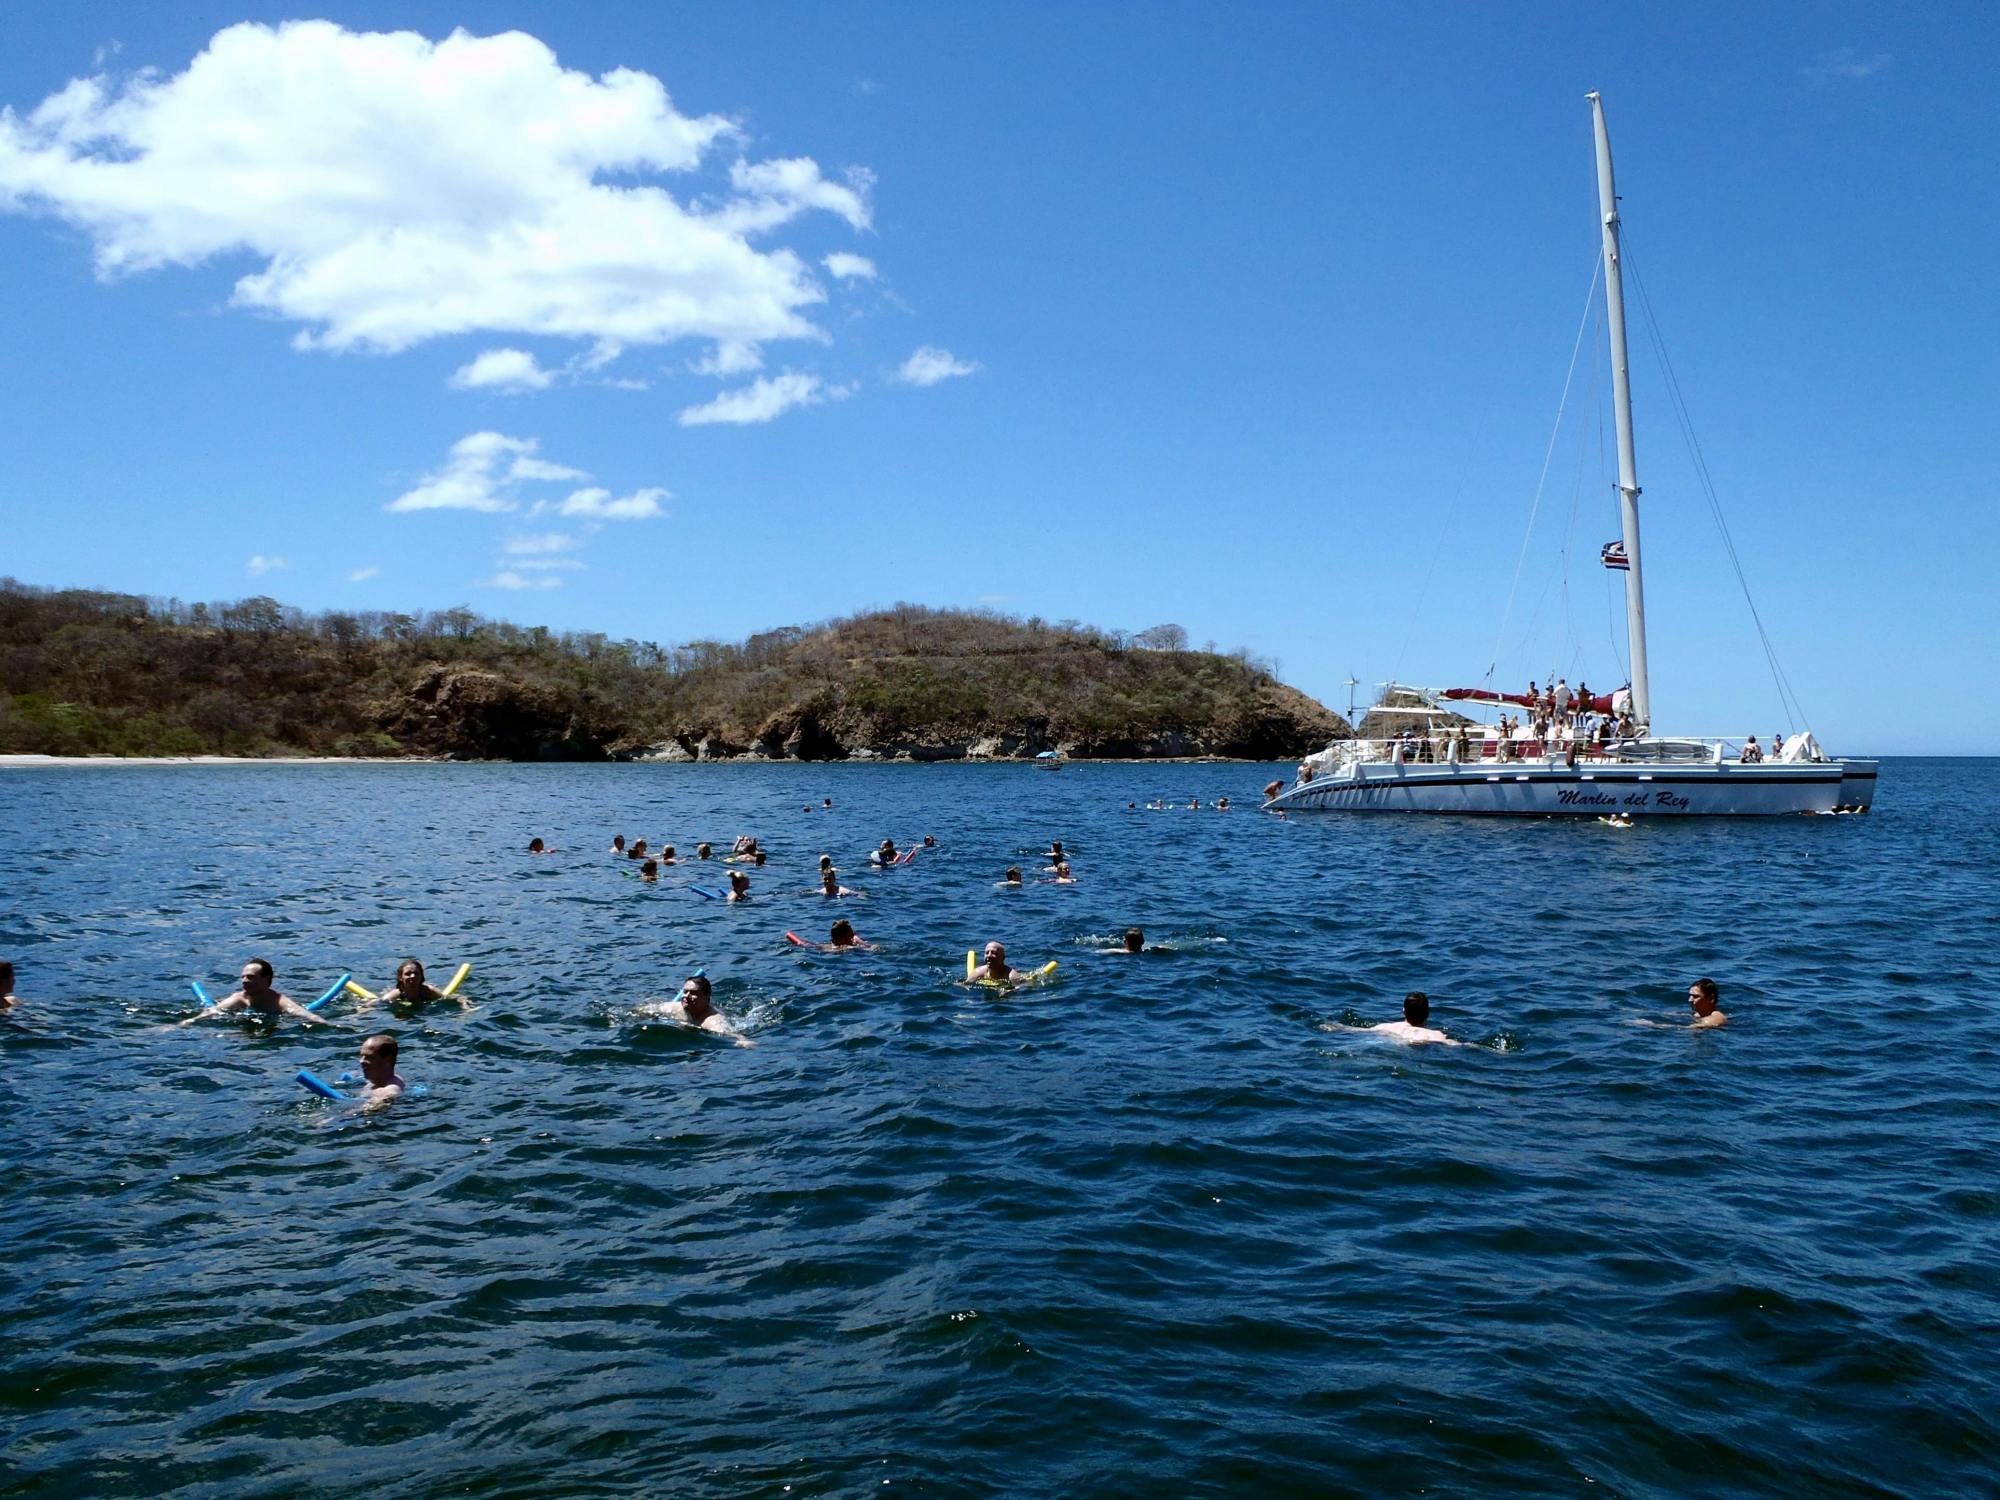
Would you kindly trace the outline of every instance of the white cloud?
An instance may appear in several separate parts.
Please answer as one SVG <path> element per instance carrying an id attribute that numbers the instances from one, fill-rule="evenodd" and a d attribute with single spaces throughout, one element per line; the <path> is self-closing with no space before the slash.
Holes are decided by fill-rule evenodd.
<path id="1" fill-rule="evenodd" d="M 641 489 L 625 497 L 613 498 L 608 490 L 600 488 L 588 488 L 575 492 L 561 502 L 557 512 L 563 516 L 582 517 L 600 520 L 624 520 L 651 519 L 663 514 L 662 501 L 668 497 L 668 492 L 661 488 Z"/>
<path id="2" fill-rule="evenodd" d="M 246 568 L 251 576 L 261 576 L 270 572 L 287 569 L 289 565 L 288 560 L 281 556 L 268 556 L 260 554 L 251 556 L 247 561 Z"/>
<path id="3" fill-rule="evenodd" d="M 512 569 L 498 571 L 492 578 L 485 580 L 483 586 L 502 589 L 518 590 L 529 589 L 549 589 L 561 587 L 564 581 L 559 577 L 544 573 L 524 574 Z"/>
<path id="4" fill-rule="evenodd" d="M 710 353 L 693 362 L 690 367 L 698 374 L 720 377 L 725 377 L 754 372 L 762 367 L 762 353 L 756 345 L 730 341 L 718 344 Z"/>
<path id="5" fill-rule="evenodd" d="M 659 78 L 625 67 L 593 77 L 561 66 L 545 43 L 518 31 L 490 37 L 353 32 L 326 20 L 242 24 L 219 31 L 184 70 L 74 80 L 28 113 L 0 112 L 0 210 L 51 214 L 87 234 L 103 277 L 247 256 L 259 264 L 234 284 L 234 305 L 299 323 L 298 347 L 398 351 L 435 337 L 481 332 L 645 344 L 690 338 L 747 343 L 820 336 L 806 313 L 825 296 L 798 252 L 749 243 L 805 213 L 825 212 L 866 229 L 871 176 L 859 170 L 834 183 L 807 157 L 732 164 L 723 187 L 713 157 L 743 136 L 725 117 L 678 113 Z M 678 198 L 664 186 L 669 173 L 687 184 Z"/>
<path id="6" fill-rule="evenodd" d="M 509 567 L 514 570 L 532 570 L 547 571 L 551 570 L 570 571 L 583 570 L 588 566 L 579 559 L 559 557 L 535 557 L 531 558 L 509 558 Z"/>
<path id="7" fill-rule="evenodd" d="M 368 581 L 380 575 L 381 567 L 372 565 L 357 568 L 350 571 L 346 576 L 346 581 L 350 583 L 360 583 Z"/>
<path id="8" fill-rule="evenodd" d="M 1843 48 L 1823 55 L 1801 70 L 1804 76 L 1813 82 L 1821 84 L 1858 81 L 1871 77 L 1889 65 L 1892 60 L 1890 54 L 1880 53 L 1862 55 L 1852 48 Z"/>
<path id="9" fill-rule="evenodd" d="M 841 399 L 852 393 L 849 387 L 826 387 L 818 376 L 792 373 L 757 380 L 750 385 L 720 394 L 710 402 L 681 410 L 677 419 L 683 427 L 718 423 L 751 424 L 768 422 L 792 407 L 818 404 L 829 399 Z"/>
<path id="10" fill-rule="evenodd" d="M 495 389 L 507 394 L 548 389 L 555 377 L 554 372 L 542 369 L 530 353 L 512 348 L 500 348 L 484 351 L 449 377 L 449 385 L 457 390 Z"/>
<path id="11" fill-rule="evenodd" d="M 833 252 L 823 257 L 822 264 L 832 276 L 839 280 L 860 279 L 873 280 L 878 275 L 874 261 L 860 255 L 846 252 Z"/>
<path id="12" fill-rule="evenodd" d="M 518 557 L 532 555 L 557 553 L 572 550 L 580 545 L 580 538 L 561 532 L 518 534 L 507 538 L 503 544 L 503 551 L 511 556 Z"/>
<path id="13" fill-rule="evenodd" d="M 927 387 L 950 378 L 968 376 L 979 369 L 978 363 L 957 360 L 948 350 L 925 345 L 913 352 L 899 369 L 895 378 L 905 383 Z"/>
<path id="14" fill-rule="evenodd" d="M 577 479 L 589 476 L 580 471 L 533 457 L 538 445 L 534 439 L 519 439 L 484 430 L 461 439 L 452 446 L 445 466 L 384 507 L 392 513 L 449 508 L 494 513 L 518 510 L 520 501 L 509 491 L 510 486 L 524 481 Z"/>

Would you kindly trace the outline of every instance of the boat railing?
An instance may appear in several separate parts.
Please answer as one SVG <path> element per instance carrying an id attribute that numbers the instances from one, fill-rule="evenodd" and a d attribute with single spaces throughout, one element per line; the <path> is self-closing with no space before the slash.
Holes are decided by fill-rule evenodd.
<path id="1" fill-rule="evenodd" d="M 1297 780 L 1304 782 L 1361 764 L 1430 765 L 1455 764 L 1568 764 L 1573 752 L 1577 764 L 1744 764 L 1742 740 L 1723 736 L 1638 737 L 1602 740 L 1556 733 L 1545 738 L 1530 735 L 1505 738 L 1445 735 L 1348 739 L 1335 742 L 1301 762 Z M 1782 756 L 1763 755 L 1764 762 L 1795 762 L 1825 759 L 1808 734 L 1791 743 Z"/>

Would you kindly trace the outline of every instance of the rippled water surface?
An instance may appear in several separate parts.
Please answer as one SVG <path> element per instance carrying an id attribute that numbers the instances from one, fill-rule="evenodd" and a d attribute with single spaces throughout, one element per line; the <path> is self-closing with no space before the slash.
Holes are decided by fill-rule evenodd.
<path id="1" fill-rule="evenodd" d="M 1991 965 L 2000 929 L 2000 761 L 1889 761 L 1872 816 L 1640 826 L 1256 814 L 1264 767 L 243 766 L 1 771 L 0 954 L 16 961 L 25 1008 L 0 1025 L 0 1489 L 28 1495 L 634 1494 L 1975 1494 L 2000 1486 L 2000 1015 Z M 395 1020 L 414 1097 L 363 1123 L 291 1082 L 350 1069 L 362 1031 L 241 1024 L 165 1029 L 256 954 L 302 999 L 350 968 L 372 988 L 414 953 L 440 978 L 470 960 L 470 1005 Z M 649 888 L 604 851 L 614 831 L 680 846 L 756 833 L 774 853 L 742 907 L 700 900 L 680 867 Z M 749 1048 L 638 1014 L 700 964 Z M 959 986 L 966 949 L 993 936 L 1056 981 L 1007 1000 Z M 1389 1019 L 1412 987 L 1467 1047 L 1407 1049 L 1343 1027 Z M 1055 836 L 1074 852 L 1077 886 L 994 887 Z M 787 946 L 845 914 L 880 951 L 832 956 Z M 1716 976 L 1730 1024 L 1690 1033 L 1685 982 Z M 894 872 L 867 871 L 868 848 L 932 833 L 943 847 Z M 865 900 L 805 895 L 824 850 Z M 1145 811 L 1152 797 L 1228 794 L 1237 811 Z M 1162 949 L 1128 958 L 1096 952 L 1134 922 Z"/>

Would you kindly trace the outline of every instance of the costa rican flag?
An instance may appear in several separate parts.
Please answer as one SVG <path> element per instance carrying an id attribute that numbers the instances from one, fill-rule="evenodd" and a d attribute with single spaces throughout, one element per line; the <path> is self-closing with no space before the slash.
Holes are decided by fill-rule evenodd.
<path id="1" fill-rule="evenodd" d="M 1601 562 L 1606 568 L 1629 571 L 1630 565 L 1622 540 L 1606 543 L 1601 550 Z"/>

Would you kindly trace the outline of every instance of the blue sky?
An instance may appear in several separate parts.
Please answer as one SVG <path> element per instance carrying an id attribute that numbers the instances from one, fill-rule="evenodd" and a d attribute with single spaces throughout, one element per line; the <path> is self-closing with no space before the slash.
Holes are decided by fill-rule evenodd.
<path id="1" fill-rule="evenodd" d="M 28 581 L 215 599 L 265 592 L 309 608 L 445 608 L 659 641 L 741 635 L 908 598 L 1136 629 L 1162 621 L 1278 660 L 1284 678 L 1342 708 L 1349 676 L 1433 684 L 1622 678 L 1622 630 L 1596 550 L 1617 532 L 1601 332 L 1590 324 L 1537 509 L 1536 494 L 1597 254 L 1587 90 L 1605 94 L 1629 239 L 1763 618 L 1812 725 L 1835 752 L 1986 751 L 1994 741 L 1994 469 L 1999 9 L 1991 6 L 595 6 L 71 7 L 21 11 L 0 60 L 0 405 L 0 570 Z M 1738 734 L 1788 727 L 1634 309 L 1634 373 L 1655 704 L 1661 729 Z"/>

